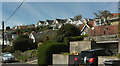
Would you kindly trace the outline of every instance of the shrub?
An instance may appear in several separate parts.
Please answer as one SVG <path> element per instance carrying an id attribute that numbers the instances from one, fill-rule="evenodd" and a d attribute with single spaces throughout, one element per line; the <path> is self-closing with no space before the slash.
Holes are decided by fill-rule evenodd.
<path id="1" fill-rule="evenodd" d="M 62 27 L 61 28 L 57 30 L 57 41 L 59 42 L 63 42 L 65 37 L 69 37 L 78 36 L 80 35 L 80 31 L 79 28 L 71 24 L 65 24 L 67 25 L 62 25 Z"/>
<path id="2" fill-rule="evenodd" d="M 84 39 L 84 37 L 88 36 L 86 35 L 82 35 L 80 36 L 70 37 L 66 37 L 64 40 L 65 43 L 69 43 L 71 41 L 80 41 Z"/>
<path id="3" fill-rule="evenodd" d="M 34 44 L 32 40 L 33 39 L 30 39 L 26 36 L 21 36 L 23 35 L 20 36 L 16 39 L 13 41 L 13 49 L 15 50 L 24 51 L 36 48 L 37 44 Z"/>
<path id="4" fill-rule="evenodd" d="M 13 53 L 14 51 L 13 47 L 11 46 L 6 46 L 5 48 L 5 52 L 8 52 Z"/>
<path id="5" fill-rule="evenodd" d="M 45 66 L 46 64 L 46 66 L 50 64 L 51 66 L 52 62 L 52 54 L 59 54 L 61 52 L 68 52 L 68 48 L 66 44 L 58 43 L 48 43 L 50 44 L 46 44 L 39 47 L 38 52 L 38 62 L 39 66 Z"/>

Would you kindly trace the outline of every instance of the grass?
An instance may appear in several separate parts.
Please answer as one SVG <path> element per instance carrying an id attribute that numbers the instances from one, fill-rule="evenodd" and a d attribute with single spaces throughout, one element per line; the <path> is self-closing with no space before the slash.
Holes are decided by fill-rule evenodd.
<path id="1" fill-rule="evenodd" d="M 120 59 L 120 54 L 115 54 L 112 56 L 116 57 Z"/>
<path id="2" fill-rule="evenodd" d="M 16 60 L 20 61 L 21 62 L 25 62 L 29 60 L 32 60 L 33 58 L 37 58 L 37 50 L 29 50 L 24 52 L 16 51 L 12 54 L 15 56 Z"/>

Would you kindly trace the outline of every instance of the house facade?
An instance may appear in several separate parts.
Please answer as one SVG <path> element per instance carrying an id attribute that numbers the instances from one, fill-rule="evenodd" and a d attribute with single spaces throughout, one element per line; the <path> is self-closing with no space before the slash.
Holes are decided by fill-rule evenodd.
<path id="1" fill-rule="evenodd" d="M 39 43 L 44 36 L 45 35 L 41 32 L 37 32 L 39 33 L 32 32 L 29 36 L 29 38 L 33 39 L 33 43 Z"/>
<path id="2" fill-rule="evenodd" d="M 87 34 L 90 27 L 85 23 L 84 23 L 80 26 L 80 31 L 82 36 L 83 35 Z"/>
<path id="3" fill-rule="evenodd" d="M 64 23 L 69 24 L 73 24 L 74 20 L 71 18 L 67 19 L 68 20 Z"/>
<path id="4" fill-rule="evenodd" d="M 67 20 L 65 19 L 57 19 L 57 18 L 53 21 L 52 25 L 53 23 L 52 27 L 53 25 L 53 29 L 56 29 L 61 28 L 62 25 L 66 23 Z"/>
<path id="5" fill-rule="evenodd" d="M 52 25 L 52 24 L 54 20 L 46 20 L 45 22 L 45 26 L 49 26 Z"/>
<path id="6" fill-rule="evenodd" d="M 111 24 L 112 25 L 118 25 L 119 21 L 119 18 L 118 13 L 112 13 L 113 16 L 109 17 L 108 20 Z"/>
<path id="7" fill-rule="evenodd" d="M 90 29 L 89 32 L 90 37 L 91 36 L 95 36 L 108 35 L 118 34 L 118 25 L 108 25 L 106 26 L 95 26 L 94 29 Z"/>
<path id="8" fill-rule="evenodd" d="M 42 21 L 39 20 L 37 24 L 39 26 L 44 26 L 46 24 L 44 23 L 46 22 Z"/>

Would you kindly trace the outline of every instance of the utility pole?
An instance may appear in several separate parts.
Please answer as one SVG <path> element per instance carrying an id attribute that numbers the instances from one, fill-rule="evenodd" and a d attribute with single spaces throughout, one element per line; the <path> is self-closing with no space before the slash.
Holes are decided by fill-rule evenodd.
<path id="1" fill-rule="evenodd" d="M 4 21 L 2 21 L 2 40 L 3 38 L 2 47 L 2 53 L 4 53 Z"/>

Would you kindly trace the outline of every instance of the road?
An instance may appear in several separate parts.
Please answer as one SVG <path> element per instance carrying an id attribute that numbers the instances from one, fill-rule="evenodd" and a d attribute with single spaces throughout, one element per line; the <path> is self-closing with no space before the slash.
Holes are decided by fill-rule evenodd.
<path id="1" fill-rule="evenodd" d="M 40 66 L 36 64 L 31 64 L 23 63 L 4 63 L 0 66 Z"/>
<path id="2" fill-rule="evenodd" d="M 16 61 L 16 62 L 4 63 L 0 62 L 0 66 L 38 66 L 40 65 L 36 64 L 24 63 Z"/>

